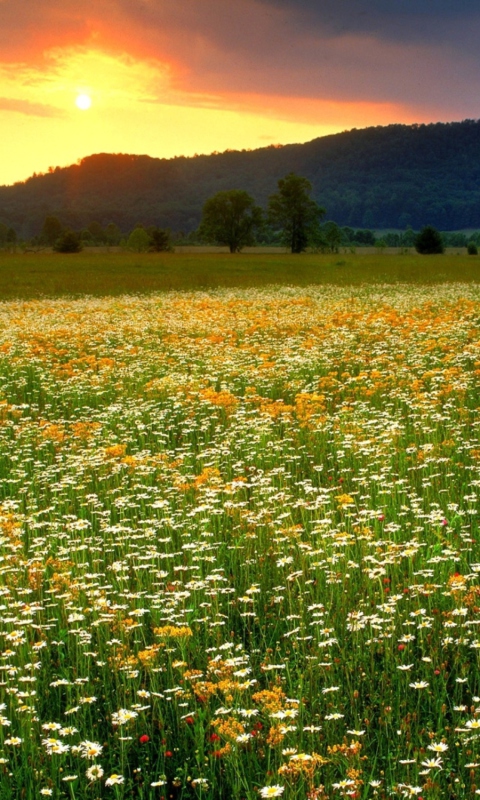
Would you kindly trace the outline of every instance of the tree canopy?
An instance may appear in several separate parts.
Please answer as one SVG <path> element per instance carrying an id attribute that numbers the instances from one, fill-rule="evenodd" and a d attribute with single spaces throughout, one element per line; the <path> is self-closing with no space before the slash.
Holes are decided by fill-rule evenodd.
<path id="1" fill-rule="evenodd" d="M 292 172 L 278 181 L 278 192 L 270 196 L 268 206 L 268 218 L 273 227 L 280 230 L 283 244 L 290 249 L 292 253 L 299 253 L 304 251 L 318 229 L 319 220 L 324 216 L 325 212 L 310 196 L 313 188 L 309 180 Z"/>
<path id="2" fill-rule="evenodd" d="M 445 248 L 441 235 L 437 229 L 432 226 L 426 226 L 420 231 L 415 240 L 415 247 L 417 251 L 422 254 L 432 254 L 443 253 Z"/>
<path id="3" fill-rule="evenodd" d="M 263 221 L 262 210 L 256 205 L 254 200 L 246 191 L 240 190 L 220 191 L 205 202 L 203 209 L 202 219 L 199 229 L 199 234 L 201 238 L 210 243 L 228 246 L 231 253 L 240 252 L 243 247 L 255 244 L 255 232 L 261 229 Z"/>
<path id="4" fill-rule="evenodd" d="M 377 126 L 320 137 L 306 143 L 196 156 L 161 159 L 128 154 L 98 154 L 86 157 L 76 164 L 42 175 L 37 175 L 11 186 L 0 187 L 0 223 L 14 228 L 21 240 L 40 235 L 45 215 L 57 216 L 64 227 L 83 230 L 95 219 L 103 228 L 113 221 L 125 235 L 140 219 L 146 227 L 154 225 L 188 234 L 198 228 L 204 202 L 216 193 L 238 187 L 246 191 L 263 207 L 276 188 L 278 179 L 292 171 L 307 178 L 313 186 L 312 198 L 328 209 L 329 218 L 341 225 L 359 229 L 369 228 L 405 230 L 408 226 L 418 231 L 424 224 L 431 224 L 441 231 L 480 228 L 480 121 L 466 120 L 447 124 Z"/>

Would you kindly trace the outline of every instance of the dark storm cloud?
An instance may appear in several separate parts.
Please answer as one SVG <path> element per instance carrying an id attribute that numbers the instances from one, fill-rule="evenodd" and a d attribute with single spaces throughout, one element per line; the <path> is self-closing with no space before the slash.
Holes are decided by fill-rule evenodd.
<path id="1" fill-rule="evenodd" d="M 348 34 L 371 34 L 383 39 L 391 39 L 395 41 L 436 41 L 439 34 L 447 36 L 450 26 L 470 22 L 472 17 L 476 17 L 478 22 L 479 7 L 478 0 L 260 0 L 263 4 L 275 9 L 285 10 L 296 16 L 298 24 L 313 25 L 324 34 L 337 36 Z"/>
<path id="2" fill-rule="evenodd" d="M 480 5 L 477 0 L 299 0 L 176 0 L 34 0 L 0 0 L 0 60 L 41 63 L 48 48 L 77 45 L 95 47 L 169 63 L 173 88 L 188 93 L 219 95 L 248 94 L 297 97 L 352 102 L 392 103 L 419 109 L 430 109 L 425 113 L 444 119 L 465 116 L 480 116 L 480 107 L 475 105 L 480 74 L 478 39 L 480 34 Z"/>

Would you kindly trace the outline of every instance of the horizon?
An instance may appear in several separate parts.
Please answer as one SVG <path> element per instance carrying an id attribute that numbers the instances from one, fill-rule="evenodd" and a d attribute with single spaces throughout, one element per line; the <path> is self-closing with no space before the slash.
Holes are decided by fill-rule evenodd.
<path id="1" fill-rule="evenodd" d="M 97 156 L 123 156 L 140 158 L 144 157 L 167 161 L 184 158 L 207 157 L 235 152 L 240 153 L 272 148 L 278 149 L 291 146 L 299 146 L 310 143 L 316 140 L 373 128 L 385 128 L 398 126 L 409 127 L 415 127 L 441 125 L 452 125 L 470 121 L 480 122 L 480 118 L 467 118 L 460 120 L 449 120 L 445 121 L 435 120 L 424 123 L 412 123 L 394 122 L 383 125 L 370 125 L 360 128 L 355 127 L 317 136 L 303 142 L 274 143 L 257 147 L 237 148 L 227 148 L 221 151 L 215 150 L 209 152 L 195 153 L 191 155 L 179 154 L 168 156 L 154 156 L 148 153 L 119 152 L 99 151 L 82 156 L 67 164 L 50 165 L 46 171 L 37 170 L 23 179 L 17 180 L 9 184 L 0 184 L 0 188 L 4 188 L 24 184 L 32 178 L 41 177 L 53 171 L 65 169 L 75 166 L 80 166 L 84 161 Z"/>
<path id="2" fill-rule="evenodd" d="M 218 0 L 185 0 L 181 7 L 173 0 L 36 0 L 1 0 L 0 5 L 0 121 L 3 147 L 0 156 L 0 185 L 11 185 L 52 167 L 74 164 L 83 153 L 114 152 L 144 153 L 158 159 L 297 143 L 355 128 L 455 120 L 480 117 L 480 100 L 476 100 L 480 71 L 480 56 L 477 45 L 480 28 L 480 11 L 473 0 L 456 3 L 451 0 L 438 0 L 434 11 L 427 0 L 345 0 L 342 4 L 329 0 L 275 0 L 238 0 L 234 5 Z"/>

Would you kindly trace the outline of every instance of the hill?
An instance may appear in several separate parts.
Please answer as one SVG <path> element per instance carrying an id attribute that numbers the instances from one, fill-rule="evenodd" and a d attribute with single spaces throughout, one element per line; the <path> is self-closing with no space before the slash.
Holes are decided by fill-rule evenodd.
<path id="1" fill-rule="evenodd" d="M 187 158 L 159 159 L 144 155 L 100 154 L 90 156 L 69 167 L 53 169 L 46 174 L 32 176 L 24 182 L 0 188 L 0 222 L 14 227 L 20 236 L 27 238 L 38 233 L 47 214 L 57 215 L 64 224 L 79 229 L 97 219 L 103 226 L 113 221 L 125 232 L 138 223 L 161 225 L 189 232 L 197 227 L 204 201 L 220 189 L 244 188 L 263 206 L 276 187 L 278 179 L 291 171 L 306 176 L 314 185 L 314 196 L 327 210 L 327 216 L 341 225 L 375 228 L 419 228 L 428 223 L 445 231 L 480 227 L 480 121 L 468 120 L 462 122 L 374 127 L 322 137 L 305 144 L 267 147 L 251 151 L 229 151 Z"/>

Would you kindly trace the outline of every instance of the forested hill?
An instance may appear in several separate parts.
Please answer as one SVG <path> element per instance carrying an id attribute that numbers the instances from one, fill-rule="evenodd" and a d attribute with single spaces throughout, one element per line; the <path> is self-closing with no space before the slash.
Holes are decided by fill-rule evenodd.
<path id="1" fill-rule="evenodd" d="M 327 217 L 341 225 L 372 228 L 404 228 L 409 225 L 417 229 L 428 223 L 444 230 L 480 227 L 480 121 L 468 121 L 422 125 L 394 125 L 349 131 L 316 139 L 306 144 L 267 147 L 252 151 L 233 151 L 189 158 L 159 159 L 146 156 L 102 154 L 88 156 L 74 166 L 55 169 L 9 187 L 0 187 L 0 222 L 14 227 L 19 235 L 26 238 L 39 233 L 46 215 L 54 214 L 66 225 L 80 229 L 95 220 L 104 225 L 115 221 L 123 231 L 130 230 L 136 223 L 153 224 L 189 232 L 197 227 L 204 201 L 219 190 L 237 188 L 249 191 L 261 206 L 276 189 L 278 179 L 291 171 L 307 177 L 313 183 L 315 199 L 327 209 Z"/>

